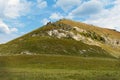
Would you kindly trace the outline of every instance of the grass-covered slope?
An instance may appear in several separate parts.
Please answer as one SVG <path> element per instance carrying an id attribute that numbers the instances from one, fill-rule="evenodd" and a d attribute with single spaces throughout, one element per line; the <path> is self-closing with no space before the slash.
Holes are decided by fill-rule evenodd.
<path id="1" fill-rule="evenodd" d="M 87 31 L 87 35 L 86 32 L 84 35 L 93 39 L 94 40 L 98 40 L 96 41 L 100 42 L 100 45 L 98 45 L 107 51 L 112 55 L 116 57 L 119 57 L 120 55 L 120 32 L 117 31 L 113 29 L 102 28 L 97 26 L 92 25 L 79 22 L 77 22 L 70 20 L 63 19 L 58 22 L 60 22 L 68 25 L 69 24 L 74 27 L 75 26 L 81 29 L 83 29 Z M 102 41 L 104 43 L 101 43 L 101 39 Z M 94 45 L 94 41 L 92 44 Z"/>
<path id="2" fill-rule="evenodd" d="M 98 57 L 110 57 L 109 53 L 108 53 L 104 50 L 101 48 L 97 46 L 89 45 L 85 44 L 80 41 L 77 41 L 69 39 L 59 39 L 55 38 L 43 37 L 30 37 L 25 39 L 21 41 L 19 41 L 19 40 L 8 43 L 4 45 L 0 48 L 0 52 L 4 54 L 49 54 L 64 55 L 74 55 L 78 56 L 76 55 L 83 56 L 89 56 L 93 57 L 91 56 Z"/>
<path id="3" fill-rule="evenodd" d="M 110 51 L 107 51 L 112 48 L 111 47 L 109 48 L 105 45 L 103 44 L 107 44 L 106 41 L 105 37 L 102 36 L 105 35 L 109 33 L 113 32 L 113 33 L 110 37 L 119 39 L 118 34 L 119 36 L 119 33 L 114 31 L 108 31 L 102 33 L 100 32 L 107 29 L 100 28 L 93 26 L 88 25 L 83 23 L 76 22 L 69 20 L 64 19 L 53 23 L 49 23 L 42 27 L 27 34 L 23 36 L 9 42 L 5 44 L 0 45 L 0 54 L 4 55 L 9 54 L 49 54 L 66 55 L 73 55 L 97 57 L 111 57 Z M 115 34 L 116 36 L 113 35 Z M 105 49 L 109 49 L 107 50 Z"/>

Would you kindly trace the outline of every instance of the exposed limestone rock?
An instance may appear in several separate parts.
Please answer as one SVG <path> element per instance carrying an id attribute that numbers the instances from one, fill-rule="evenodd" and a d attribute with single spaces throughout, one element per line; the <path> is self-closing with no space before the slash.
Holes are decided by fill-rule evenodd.
<path id="1" fill-rule="evenodd" d="M 59 38 L 66 37 L 66 34 L 64 33 L 59 33 L 57 37 Z"/>
<path id="2" fill-rule="evenodd" d="M 118 39 L 112 39 L 108 37 L 106 38 L 105 36 L 105 42 L 106 44 L 116 47 L 114 46 L 119 46 L 120 48 L 120 40 Z"/>
<path id="3" fill-rule="evenodd" d="M 61 32 L 61 33 L 57 30 L 51 30 L 53 31 L 49 31 L 47 32 L 49 36 L 56 36 L 58 38 L 66 37 L 66 34 Z"/>
<path id="4" fill-rule="evenodd" d="M 32 53 L 28 51 L 24 51 L 20 53 L 23 54 L 31 55 Z"/>
<path id="5" fill-rule="evenodd" d="M 73 29 L 79 32 L 86 32 L 86 30 L 78 28 L 79 27 L 74 27 Z"/>
<path id="6" fill-rule="evenodd" d="M 107 36 L 107 37 L 102 35 L 100 36 L 101 35 L 94 33 L 96 32 L 87 31 L 83 29 L 81 29 L 78 27 L 72 27 L 68 25 L 67 26 L 67 27 L 62 27 L 64 26 L 66 26 L 65 24 L 57 24 L 55 25 L 61 27 L 60 29 L 55 29 L 48 31 L 47 30 L 47 34 L 50 36 L 53 36 L 59 38 L 69 38 L 79 41 L 83 41 L 83 42 L 88 44 L 91 45 L 95 45 L 100 46 L 101 42 L 103 42 L 107 44 L 112 46 L 113 47 L 120 47 L 120 40 L 118 39 L 113 39 L 109 38 L 109 36 Z M 38 35 L 35 34 L 31 36 L 33 36 L 33 37 Z M 74 29 L 75 31 L 76 32 L 73 31 Z"/>
<path id="7" fill-rule="evenodd" d="M 79 34 L 76 34 L 72 32 L 70 32 L 66 34 L 70 36 L 68 37 L 70 37 L 75 40 L 79 41 L 84 39 L 84 37 Z"/>
<path id="8" fill-rule="evenodd" d="M 47 32 L 49 36 L 52 36 L 52 31 L 49 31 Z"/>

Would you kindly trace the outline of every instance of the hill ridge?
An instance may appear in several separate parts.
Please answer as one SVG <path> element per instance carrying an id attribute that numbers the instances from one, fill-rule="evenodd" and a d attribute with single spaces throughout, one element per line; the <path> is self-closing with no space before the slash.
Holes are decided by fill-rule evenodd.
<path id="1" fill-rule="evenodd" d="M 5 44 L 0 46 L 0 53 L 3 54 L 13 54 L 11 53 L 18 54 L 28 53 L 33 54 L 42 54 L 40 53 L 49 54 L 61 54 L 70 55 L 95 56 L 102 56 L 102 57 L 106 56 L 110 56 L 119 57 L 120 55 L 120 36 L 119 32 L 102 28 L 96 27 L 92 25 L 84 24 L 86 23 L 76 22 L 71 20 L 65 19 L 61 19 L 61 20 L 54 22 L 49 22 L 45 25 L 23 36 L 9 42 Z M 109 32 L 109 36 L 108 34 Z M 83 46 L 80 46 L 81 45 Z M 6 50 L 7 49 L 9 50 Z M 47 50 L 49 51 L 46 51 Z"/>

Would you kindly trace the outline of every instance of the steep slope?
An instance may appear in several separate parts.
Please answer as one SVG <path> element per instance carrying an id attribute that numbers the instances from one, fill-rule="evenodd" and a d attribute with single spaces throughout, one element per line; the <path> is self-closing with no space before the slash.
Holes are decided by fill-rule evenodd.
<path id="1" fill-rule="evenodd" d="M 104 57 L 108 57 L 108 56 L 110 57 L 108 53 L 104 50 L 99 47 L 95 46 L 91 46 L 83 43 L 79 41 L 77 41 L 66 39 L 48 38 L 50 37 L 30 37 L 28 38 L 26 39 L 28 40 L 18 41 L 14 42 L 6 44 L 7 45 L 3 45 L 5 46 L 3 47 L 1 52 L 3 53 L 14 54 L 55 54 L 60 55 L 58 54 L 65 55 L 73 55 L 88 56 L 93 56 Z"/>
<path id="2" fill-rule="evenodd" d="M 72 20 L 70 20 L 63 19 L 53 23 L 50 22 L 44 26 L 36 30 L 21 37 L 7 43 L 0 46 L 0 53 L 3 54 L 48 54 L 67 55 L 77 55 L 81 56 L 100 57 L 112 57 L 111 54 L 116 57 L 118 57 L 120 54 L 119 55 L 120 43 L 120 33 L 113 30 L 105 29 L 93 26 L 94 25 L 88 25 L 83 23 L 71 21 Z"/>
<path id="3" fill-rule="evenodd" d="M 84 36 L 89 37 L 87 38 L 91 39 L 86 42 L 87 41 L 83 39 L 83 43 L 84 42 L 91 45 L 96 45 L 101 47 L 106 50 L 112 55 L 116 57 L 119 57 L 120 55 L 120 32 L 119 32 L 115 30 L 110 29 L 102 28 L 92 25 L 90 25 L 82 23 L 69 20 L 64 19 L 64 20 L 59 21 L 65 24 L 71 24 L 71 26 L 77 27 L 77 28 L 85 30 L 86 31 L 82 31 L 82 34 L 84 34 Z"/>

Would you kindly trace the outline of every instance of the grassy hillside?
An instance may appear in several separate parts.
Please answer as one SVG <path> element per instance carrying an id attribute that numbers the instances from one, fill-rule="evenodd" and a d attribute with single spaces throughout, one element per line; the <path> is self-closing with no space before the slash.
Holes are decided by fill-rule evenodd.
<path id="1" fill-rule="evenodd" d="M 115 38 L 120 39 L 118 35 L 120 35 L 119 32 L 118 32 L 111 30 L 100 28 L 91 25 L 83 24 L 85 23 L 76 22 L 69 20 L 63 19 L 56 22 L 52 23 L 51 22 L 38 29 L 35 30 L 25 35 L 0 46 L 0 53 L 1 55 L 12 54 L 53 54 L 70 55 L 84 56 L 95 57 L 108 57 L 115 56 L 110 54 L 115 54 L 116 57 L 116 54 L 118 58 L 119 54 L 119 47 L 116 47 L 114 48 L 110 46 L 105 44 L 105 38 L 101 35 L 107 35 L 109 32 L 111 38 Z M 79 31 L 78 31 L 74 28 L 78 27 L 81 30 Z M 81 40 L 74 40 L 78 38 Z M 61 35 L 66 37 L 60 37 Z M 80 31 L 83 30 L 82 32 Z M 52 36 L 51 34 L 52 32 Z"/>
<path id="2" fill-rule="evenodd" d="M 120 55 L 120 32 L 119 32 L 115 30 L 105 28 L 101 28 L 97 26 L 92 25 L 79 22 L 77 22 L 70 20 L 63 19 L 59 21 L 57 21 L 68 25 L 70 25 L 74 27 L 80 27 L 78 28 L 83 29 L 87 31 L 88 33 L 86 34 L 92 38 L 92 39 L 96 39 L 97 37 L 97 41 L 102 40 L 104 40 L 102 41 L 103 43 L 100 42 L 99 46 L 106 50 L 108 52 L 112 55 L 118 58 Z M 97 45 L 93 43 L 91 43 L 94 45 Z M 107 41 L 104 41 L 105 39 Z M 93 34 L 96 33 L 95 35 Z M 97 35 L 99 36 L 96 36 Z"/>
<path id="3" fill-rule="evenodd" d="M 10 42 L 4 45 L 2 45 L 1 49 L 0 47 L 0 52 L 4 54 L 2 55 L 7 54 L 49 54 L 64 55 L 72 55 L 76 56 L 79 55 L 77 56 L 92 57 L 111 57 L 106 51 L 101 48 L 96 46 L 90 45 L 85 44 L 80 41 L 76 41 L 71 39 L 59 39 L 55 38 L 43 37 L 31 37 L 27 38 L 29 37 L 25 38 L 22 41 L 16 40 L 12 42 Z"/>
<path id="4" fill-rule="evenodd" d="M 72 20 L 69 20 L 63 19 L 53 23 L 49 23 L 42 27 L 20 37 L 9 42 L 5 44 L 0 45 L 0 80 L 120 80 L 120 60 L 113 57 L 119 57 L 120 53 L 119 43 L 120 37 L 120 33 L 116 31 L 102 28 L 96 27 L 92 25 L 88 25 L 83 23 L 71 21 Z M 110 42 L 110 44 L 108 43 L 106 42 Z"/>
<path id="5" fill-rule="evenodd" d="M 120 62 L 118 59 L 102 58 L 90 58 L 71 56 L 50 55 L 17 55 L 15 56 L 0 56 L 0 80 L 62 80 L 60 79 L 65 80 L 120 80 Z"/>

